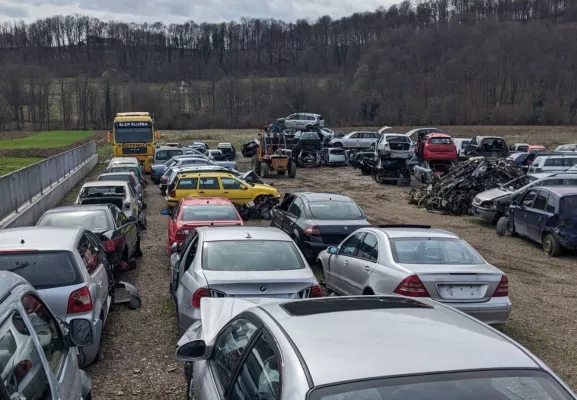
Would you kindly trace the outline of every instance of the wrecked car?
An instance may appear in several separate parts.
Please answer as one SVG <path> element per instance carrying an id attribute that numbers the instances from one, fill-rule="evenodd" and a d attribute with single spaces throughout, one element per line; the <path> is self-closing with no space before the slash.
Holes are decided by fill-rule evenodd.
<path id="1" fill-rule="evenodd" d="M 412 157 L 415 153 L 415 149 L 414 145 L 409 137 L 403 134 L 392 133 L 382 134 L 378 140 L 376 146 L 376 155 L 380 157 L 381 156 L 392 158 L 402 158 L 406 159 Z"/>
<path id="2" fill-rule="evenodd" d="M 241 152 L 244 157 L 251 158 L 255 155 L 259 147 L 260 143 L 258 139 L 254 139 L 250 141 L 245 143 L 241 146 Z"/>
<path id="3" fill-rule="evenodd" d="M 542 244 L 544 252 L 551 257 L 559 256 L 565 250 L 577 250 L 577 188 L 557 186 L 558 187 L 540 187 L 534 188 L 513 199 L 506 216 L 500 218 L 496 229 L 498 236 L 513 235 L 523 236 L 535 242 Z"/>
<path id="4" fill-rule="evenodd" d="M 235 160 L 236 156 L 236 151 L 233 144 L 226 142 L 222 142 L 224 143 L 219 143 L 217 146 L 217 150 L 220 150 L 224 156 L 226 160 L 231 161 Z"/>
<path id="5" fill-rule="evenodd" d="M 491 136 L 475 136 L 465 147 L 465 156 L 470 157 L 476 157 L 480 156 L 488 158 L 505 158 L 510 154 L 505 140 L 501 137 Z"/>
<path id="6" fill-rule="evenodd" d="M 291 153 L 293 158 L 298 166 L 307 167 L 315 167 L 320 166 L 321 160 L 321 156 L 322 140 L 318 133 L 314 131 L 297 131 L 294 137 L 295 143 Z"/>
<path id="7" fill-rule="evenodd" d="M 323 148 L 321 154 L 322 162 L 326 165 L 331 166 L 346 165 L 346 158 L 345 151 L 340 148 Z"/>
<path id="8" fill-rule="evenodd" d="M 472 205 L 472 213 L 482 219 L 492 222 L 498 221 L 507 211 L 512 199 L 529 189 L 536 186 L 577 186 L 577 170 L 573 173 L 564 172 L 560 173 L 545 173 L 529 174 L 515 179 L 497 187 L 477 194 L 473 200 Z"/>
<path id="9" fill-rule="evenodd" d="M 457 159 L 458 155 L 456 146 L 452 139 L 449 135 L 442 133 L 432 133 L 423 137 L 419 136 L 416 153 L 421 160 L 419 164 L 412 169 L 416 179 L 423 183 L 431 183 L 433 176 L 439 177 L 448 172 Z"/>
<path id="10" fill-rule="evenodd" d="M 373 161 L 374 165 L 372 169 L 372 175 L 375 181 L 379 183 L 385 183 L 396 184 L 400 186 L 410 185 L 411 177 L 410 171 L 408 167 L 407 159 L 401 158 L 388 158 L 382 156 Z"/>

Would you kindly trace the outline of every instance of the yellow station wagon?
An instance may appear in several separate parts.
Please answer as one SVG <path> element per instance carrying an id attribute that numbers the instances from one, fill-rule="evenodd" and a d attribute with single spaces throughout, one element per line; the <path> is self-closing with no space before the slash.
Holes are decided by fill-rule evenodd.
<path id="1" fill-rule="evenodd" d="M 239 179 L 229 173 L 199 172 L 191 173 L 179 174 L 173 190 L 166 197 L 168 207 L 174 207 L 180 199 L 190 197 L 222 197 L 227 198 L 235 203 L 242 204 L 255 200 L 258 196 L 265 195 L 271 195 L 276 198 L 280 198 L 278 191 L 272 186 L 264 184 L 250 184 Z"/>

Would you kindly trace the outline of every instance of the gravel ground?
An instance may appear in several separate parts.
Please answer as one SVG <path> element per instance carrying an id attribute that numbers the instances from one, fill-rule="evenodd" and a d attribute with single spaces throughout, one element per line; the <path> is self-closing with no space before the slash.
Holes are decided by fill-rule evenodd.
<path id="1" fill-rule="evenodd" d="M 577 355 L 577 325 L 575 321 L 577 274 L 574 269 L 576 257 L 571 255 L 555 259 L 546 257 L 539 246 L 518 238 L 496 236 L 493 226 L 481 223 L 472 217 L 453 217 L 434 214 L 407 204 L 406 188 L 378 184 L 349 167 L 337 168 L 298 169 L 296 179 L 280 178 L 269 180 L 281 193 L 304 190 L 341 192 L 355 199 L 374 223 L 425 223 L 457 233 L 477 249 L 488 261 L 504 270 L 510 278 L 510 293 L 515 306 L 505 332 L 526 346 L 545 361 L 575 389 L 577 388 L 577 366 L 574 362 Z M 146 197 L 149 229 L 143 234 L 143 255 L 136 270 L 126 274 L 123 279 L 135 285 L 140 291 L 143 307 L 135 311 L 120 307 L 113 312 L 105 330 L 105 359 L 86 369 L 94 380 L 94 399 L 111 399 L 129 397 L 144 399 L 185 399 L 185 385 L 181 365 L 174 360 L 175 345 L 178 339 L 173 309 L 168 290 L 169 278 L 166 224 L 166 218 L 158 212 L 166 206 L 156 186 L 149 183 L 146 189 Z M 90 179 L 98 172 L 98 168 L 86 179 Z"/>

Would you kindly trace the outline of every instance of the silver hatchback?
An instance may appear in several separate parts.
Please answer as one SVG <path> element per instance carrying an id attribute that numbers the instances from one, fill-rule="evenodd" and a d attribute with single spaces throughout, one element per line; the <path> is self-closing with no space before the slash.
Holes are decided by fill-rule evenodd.
<path id="1" fill-rule="evenodd" d="M 69 322 L 74 319 L 85 319 L 89 321 L 94 340 L 91 345 L 80 348 L 80 363 L 83 367 L 103 358 L 102 333 L 112 301 L 109 291 L 112 281 L 112 270 L 101 241 L 91 232 L 82 228 L 44 227 L 25 227 L 0 230 L 0 271 L 10 271 L 23 277 L 34 287 L 59 319 Z"/>
<path id="2" fill-rule="evenodd" d="M 172 274 L 171 290 L 176 306 L 177 323 L 181 334 L 193 323 L 199 320 L 201 299 L 207 297 L 251 297 L 302 298 L 322 296 L 323 292 L 303 255 L 290 237 L 282 231 L 276 228 L 242 226 L 196 227 L 182 244 L 179 251 L 173 244 L 173 254 L 171 258 Z"/>
<path id="3" fill-rule="evenodd" d="M 458 309 L 491 325 L 503 325 L 508 319 L 512 306 L 508 293 L 508 278 L 502 271 L 486 262 L 470 245 L 453 233 L 425 226 L 414 226 L 384 225 L 379 227 L 365 227 L 348 236 L 338 247 L 330 247 L 319 254 L 318 260 L 322 263 L 327 289 L 338 294 L 349 295 L 395 294 L 423 298 L 428 297 Z"/>

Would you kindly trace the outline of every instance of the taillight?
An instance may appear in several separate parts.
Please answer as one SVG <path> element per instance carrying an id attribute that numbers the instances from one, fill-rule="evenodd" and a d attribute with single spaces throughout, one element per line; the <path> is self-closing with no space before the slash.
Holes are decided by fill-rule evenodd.
<path id="1" fill-rule="evenodd" d="M 173 190 L 169 192 L 169 196 L 174 198 L 175 196 L 176 198 L 176 194 L 175 190 Z"/>
<path id="2" fill-rule="evenodd" d="M 18 363 L 14 369 L 14 376 L 18 384 L 19 383 L 20 383 L 32 368 L 32 362 L 29 360 L 23 360 Z"/>
<path id="3" fill-rule="evenodd" d="M 104 248 L 106 252 L 111 252 L 115 251 L 115 242 L 112 240 L 108 240 L 103 242 Z"/>
<path id="4" fill-rule="evenodd" d="M 235 163 L 234 165 L 234 169 L 238 169 L 238 163 Z"/>
<path id="5" fill-rule="evenodd" d="M 186 238 L 186 236 L 185 231 L 179 230 L 176 233 L 175 239 L 178 240 L 185 240 Z"/>
<path id="6" fill-rule="evenodd" d="M 324 294 L 322 289 L 320 285 L 314 285 L 316 286 L 312 286 L 310 289 L 309 297 L 311 298 L 318 297 L 324 297 Z"/>
<path id="7" fill-rule="evenodd" d="M 200 308 L 200 302 L 201 298 L 206 297 L 211 297 L 210 289 L 206 288 L 198 288 L 194 293 L 192 297 L 192 306 L 196 308 Z"/>
<path id="8" fill-rule="evenodd" d="M 493 297 L 504 297 L 508 296 L 509 285 L 508 282 L 508 277 L 504 274 L 503 274 L 500 281 L 498 286 L 492 296 Z"/>
<path id="9" fill-rule="evenodd" d="M 403 280 L 397 287 L 394 291 L 394 293 L 401 295 L 412 297 L 430 297 L 425 287 L 422 282 L 417 275 L 411 275 Z"/>
<path id="10" fill-rule="evenodd" d="M 168 179 L 168 177 L 164 177 L 164 175 L 161 180 L 163 184 L 164 183 L 167 183 Z"/>
<path id="11" fill-rule="evenodd" d="M 89 293 L 88 287 L 85 286 L 72 292 L 69 297 L 67 310 L 67 314 L 71 314 L 87 312 L 93 310 L 93 305 L 90 292 Z"/>
<path id="12" fill-rule="evenodd" d="M 308 225 L 303 231 L 305 235 L 310 236 L 320 236 L 320 231 L 318 226 L 314 225 Z"/>

